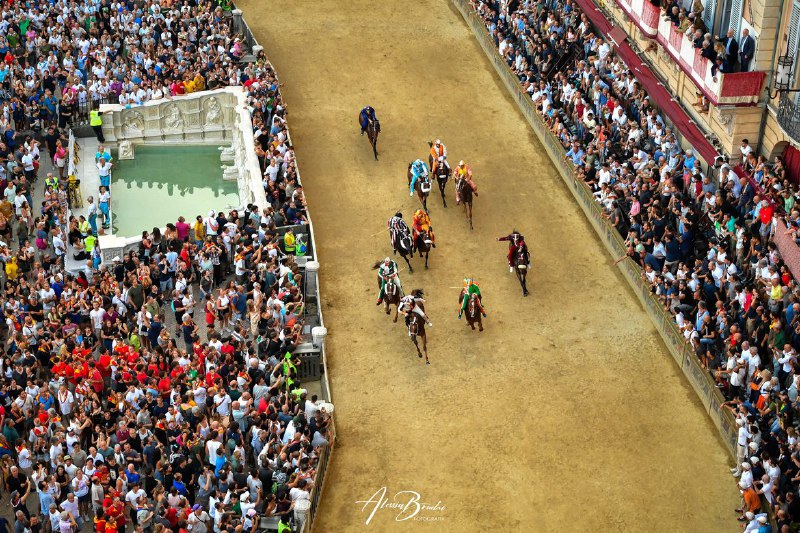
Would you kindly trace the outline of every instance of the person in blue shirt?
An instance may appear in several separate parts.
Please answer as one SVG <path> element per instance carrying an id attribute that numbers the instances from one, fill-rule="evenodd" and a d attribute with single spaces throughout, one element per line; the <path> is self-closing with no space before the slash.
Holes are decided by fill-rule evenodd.
<path id="1" fill-rule="evenodd" d="M 363 135 L 366 131 L 369 121 L 375 122 L 379 131 L 379 122 L 376 116 L 375 110 L 370 106 L 365 106 L 361 111 L 359 115 L 359 123 L 361 127 L 361 135 Z"/>
<path id="2" fill-rule="evenodd" d="M 412 177 L 409 188 L 410 190 L 410 196 L 413 196 L 415 188 L 416 182 L 419 178 L 425 178 L 428 174 L 428 170 L 427 165 L 420 159 L 418 159 L 412 163 L 410 171 L 411 171 Z"/>
<path id="3" fill-rule="evenodd" d="M 570 150 L 565 154 L 565 158 L 570 159 L 575 166 L 579 166 L 584 155 L 584 153 L 580 146 L 578 142 L 574 142 Z"/>

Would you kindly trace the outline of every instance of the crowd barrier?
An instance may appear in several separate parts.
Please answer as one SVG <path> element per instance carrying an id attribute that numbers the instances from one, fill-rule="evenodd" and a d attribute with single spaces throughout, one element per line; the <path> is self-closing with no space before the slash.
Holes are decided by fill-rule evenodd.
<path id="1" fill-rule="evenodd" d="M 513 71 L 508 67 L 496 48 L 483 22 L 466 0 L 451 0 L 474 33 L 477 40 L 544 147 L 567 187 L 576 199 L 611 255 L 616 259 L 625 255 L 624 241 L 614 227 L 604 218 L 601 208 L 595 200 L 591 191 L 575 174 L 573 165 L 566 159 L 566 153 L 558 139 L 551 133 L 536 110 L 530 97 L 523 89 Z M 721 411 L 721 405 L 725 400 L 711 376 L 701 367 L 697 358 L 670 314 L 652 293 L 650 285 L 642 278 L 641 269 L 632 259 L 627 258 L 619 263 L 621 271 L 663 340 L 673 358 L 683 372 L 719 432 L 730 454 L 735 458 L 736 428 L 733 413 L 726 409 Z"/>
<path id="2" fill-rule="evenodd" d="M 333 454 L 336 439 L 335 420 L 332 415 L 332 422 L 327 438 L 330 444 L 321 450 L 318 463 L 316 468 L 317 472 L 314 486 L 311 493 L 311 505 L 306 514 L 299 533 L 308 533 L 312 531 L 318 508 L 324 489 L 327 468 Z M 298 370 L 300 381 L 320 380 L 322 398 L 329 402 L 333 402 L 327 370 L 325 342 L 324 337 L 321 346 L 307 352 L 301 353 L 301 365 Z M 307 257 L 317 259 L 315 238 L 313 224 L 310 213 L 307 213 L 308 224 L 303 226 L 292 226 L 295 233 L 308 231 L 307 247 Z M 242 17 L 241 26 L 236 31 L 244 36 L 246 45 L 254 56 L 260 47 L 246 21 Z M 319 279 L 314 271 L 315 280 L 314 299 L 316 310 L 315 322 L 324 329 L 324 323 L 320 303 Z M 302 184 L 299 163 L 297 169 L 298 183 Z M 279 234 L 284 234 L 287 228 L 280 228 Z M 291 144 L 291 137 L 287 130 L 288 139 Z M 303 272 L 307 277 L 311 272 Z"/>

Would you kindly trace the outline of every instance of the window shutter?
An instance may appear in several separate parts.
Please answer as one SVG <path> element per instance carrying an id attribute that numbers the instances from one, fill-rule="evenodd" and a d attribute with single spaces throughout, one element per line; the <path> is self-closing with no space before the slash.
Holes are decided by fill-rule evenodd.
<path id="1" fill-rule="evenodd" d="M 705 26 L 709 32 L 713 33 L 714 20 L 716 8 L 716 0 L 705 0 L 705 3 L 702 14 L 702 19 Z"/>
<path id="2" fill-rule="evenodd" d="M 741 23 L 743 12 L 743 0 L 731 0 L 731 4 L 730 21 L 729 29 L 732 29 L 734 33 L 734 37 L 738 40 L 741 32 Z"/>
<path id="3" fill-rule="evenodd" d="M 787 53 L 789 57 L 796 57 L 798 50 L 798 39 L 800 36 L 800 1 L 794 1 L 792 5 L 792 9 L 787 32 Z"/>

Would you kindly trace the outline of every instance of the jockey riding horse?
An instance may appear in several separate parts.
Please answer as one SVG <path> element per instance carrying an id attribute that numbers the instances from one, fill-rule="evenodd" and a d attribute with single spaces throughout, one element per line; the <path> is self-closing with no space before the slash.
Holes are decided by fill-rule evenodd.
<path id="1" fill-rule="evenodd" d="M 509 271 L 513 273 L 515 264 L 514 261 L 517 248 L 521 243 L 524 243 L 524 238 L 515 228 L 509 235 L 497 238 L 497 241 L 509 241 L 509 249 L 507 257 L 508 263 L 510 269 Z"/>
<path id="2" fill-rule="evenodd" d="M 410 272 L 414 272 L 408 257 L 413 257 L 414 249 L 414 242 L 412 237 L 412 233 L 402 216 L 402 212 L 396 212 L 394 216 L 387 222 L 390 233 L 392 247 L 395 254 L 399 252 L 408 265 Z"/>
<path id="3" fill-rule="evenodd" d="M 370 106 L 365 106 L 361 111 L 359 115 L 359 123 L 361 127 L 361 135 L 364 135 L 370 122 L 374 123 L 376 127 L 377 131 L 380 131 L 380 123 L 377 118 L 375 110 Z"/>
<path id="4" fill-rule="evenodd" d="M 443 207 L 447 208 L 445 190 L 446 186 L 451 174 L 451 169 L 448 163 L 444 157 L 440 157 L 432 162 L 432 172 L 436 179 L 439 187 L 443 203 Z"/>
<path id="5" fill-rule="evenodd" d="M 478 300 L 478 307 L 483 316 L 486 317 L 486 314 L 481 302 L 482 298 L 479 286 L 472 278 L 464 278 L 464 288 L 462 289 L 460 297 L 461 305 L 458 315 L 458 319 L 461 319 L 463 314 L 472 295 L 476 296 Z"/>

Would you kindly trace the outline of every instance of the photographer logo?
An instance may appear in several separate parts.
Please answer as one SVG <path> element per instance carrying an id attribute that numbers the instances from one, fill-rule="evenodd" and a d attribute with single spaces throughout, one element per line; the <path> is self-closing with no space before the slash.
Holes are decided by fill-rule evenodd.
<path id="1" fill-rule="evenodd" d="M 354 503 L 361 505 L 361 512 L 368 513 L 365 523 L 369 525 L 380 509 L 390 512 L 394 517 L 395 521 L 401 522 L 410 520 L 417 521 L 440 521 L 444 520 L 445 505 L 439 500 L 434 504 L 422 501 L 420 493 L 410 490 L 397 491 L 393 496 L 387 496 L 387 487 L 381 487 L 366 500 L 359 500 Z"/>

